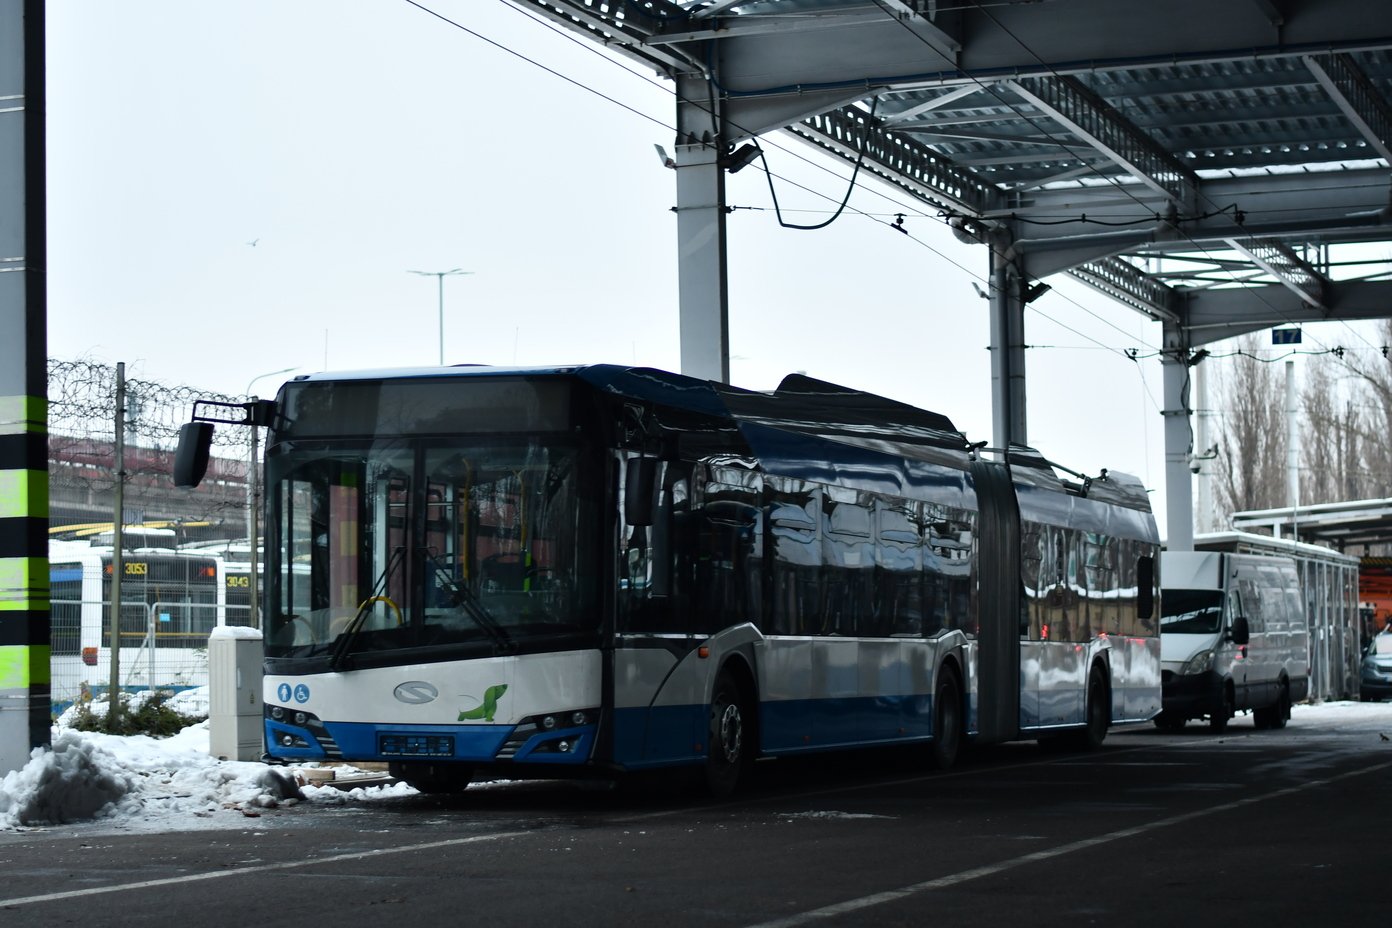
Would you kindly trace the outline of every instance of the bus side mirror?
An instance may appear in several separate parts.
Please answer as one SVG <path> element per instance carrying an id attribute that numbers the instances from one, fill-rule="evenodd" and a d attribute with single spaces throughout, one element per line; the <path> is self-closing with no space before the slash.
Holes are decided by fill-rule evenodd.
<path id="1" fill-rule="evenodd" d="M 627 460 L 625 464 L 625 481 L 624 514 L 625 521 L 632 526 L 647 526 L 653 523 L 653 493 L 657 471 L 658 459 L 647 457 L 634 457 Z"/>
<path id="2" fill-rule="evenodd" d="M 1154 607 L 1155 561 L 1153 557 L 1143 556 L 1137 559 L 1137 573 L 1138 595 L 1137 610 L 1139 619 L 1149 619 L 1153 617 Z"/>
<path id="3" fill-rule="evenodd" d="M 211 422 L 187 422 L 180 429 L 173 469 L 174 486 L 181 488 L 192 488 L 198 486 L 206 473 L 209 462 L 211 444 L 214 426 Z"/>
<path id="4" fill-rule="evenodd" d="M 1232 620 L 1232 624 L 1230 632 L 1230 637 L 1233 642 L 1238 645 L 1244 645 L 1248 643 L 1250 639 L 1250 632 L 1248 622 L 1244 615 L 1239 615 Z"/>

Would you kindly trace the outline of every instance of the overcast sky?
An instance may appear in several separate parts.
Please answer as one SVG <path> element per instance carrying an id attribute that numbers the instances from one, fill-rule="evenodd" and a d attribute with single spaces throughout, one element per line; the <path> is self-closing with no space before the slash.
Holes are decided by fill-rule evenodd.
<path id="1" fill-rule="evenodd" d="M 408 273 L 459 268 L 473 273 L 444 280 L 446 363 L 631 363 L 679 369 L 674 173 L 662 166 L 653 145 L 672 149 L 672 84 L 542 23 L 504 0 L 432 0 L 425 5 L 466 28 L 460 29 L 406 2 L 341 3 L 319 0 L 216 2 L 58 0 L 48 9 L 49 356 L 127 363 L 129 376 L 226 393 L 272 395 L 283 375 L 268 372 L 434 364 L 439 353 L 437 279 Z M 944 413 L 975 441 L 992 438 L 987 305 L 972 285 L 985 286 L 986 249 L 962 244 L 912 200 L 862 177 L 845 214 L 824 231 L 780 230 L 764 173 L 755 166 L 729 178 L 731 380 L 740 386 L 764 390 L 795 369 Z M 1164 527 L 1159 326 L 1093 292 L 1058 279 L 1026 314 L 1029 441 L 1062 465 L 1094 474 L 1103 467 L 1137 474 L 1151 488 Z M 780 133 L 763 140 L 788 220 L 807 224 L 825 219 L 846 192 L 850 170 Z M 898 212 L 908 213 L 905 236 L 887 226 Z"/>

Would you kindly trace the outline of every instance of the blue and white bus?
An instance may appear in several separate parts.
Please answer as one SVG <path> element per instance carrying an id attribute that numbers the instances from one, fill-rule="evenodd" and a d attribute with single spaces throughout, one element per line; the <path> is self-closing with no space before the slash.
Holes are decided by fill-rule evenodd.
<path id="1" fill-rule="evenodd" d="M 752 759 L 896 743 L 924 743 L 940 766 L 952 765 L 963 743 L 1060 736 L 1097 746 L 1112 723 L 1150 720 L 1161 705 L 1159 629 L 1154 613 L 1158 536 L 1145 491 L 1135 479 L 1114 473 L 1066 481 L 1035 451 L 1012 447 L 1004 462 L 985 461 L 946 417 L 795 374 L 771 392 L 754 392 L 651 369 L 593 365 L 542 369 L 469 367 L 302 376 L 283 387 L 276 400 L 246 405 L 246 421 L 266 425 L 265 742 L 270 760 L 378 761 L 422 791 L 460 790 L 474 778 L 562 777 L 688 766 L 700 769 L 713 795 L 729 794 Z M 218 404 L 197 404 L 185 433 L 176 483 L 196 484 L 200 445 L 204 460 Z"/>

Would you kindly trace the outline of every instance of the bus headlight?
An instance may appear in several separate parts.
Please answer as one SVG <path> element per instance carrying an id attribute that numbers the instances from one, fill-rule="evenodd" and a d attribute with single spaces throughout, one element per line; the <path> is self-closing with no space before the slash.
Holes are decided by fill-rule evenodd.
<path id="1" fill-rule="evenodd" d="M 1203 674 L 1212 670 L 1214 661 L 1214 652 L 1211 648 L 1198 653 L 1188 660 L 1180 670 L 1180 674 L 1186 676 Z"/>

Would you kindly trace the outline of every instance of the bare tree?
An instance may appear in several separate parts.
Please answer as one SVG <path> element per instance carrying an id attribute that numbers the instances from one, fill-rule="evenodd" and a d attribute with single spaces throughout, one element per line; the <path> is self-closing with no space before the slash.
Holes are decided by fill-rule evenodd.
<path id="1" fill-rule="evenodd" d="M 1320 355 L 1309 359 L 1301 398 L 1302 414 L 1301 437 L 1301 501 L 1311 503 L 1332 502 L 1366 497 L 1371 489 L 1365 455 L 1377 442 L 1369 442 L 1367 415 L 1368 406 L 1360 377 L 1351 395 L 1341 395 L 1339 376 L 1349 370 L 1346 364 L 1327 355 Z"/>
<path id="2" fill-rule="evenodd" d="M 1218 472 L 1217 505 L 1227 514 L 1237 511 L 1276 508 L 1286 504 L 1287 468 L 1285 457 L 1287 444 L 1284 414 L 1284 384 L 1278 381 L 1274 364 L 1257 358 L 1258 344 L 1254 335 L 1241 340 L 1240 349 L 1229 372 L 1222 378 L 1220 406 L 1223 410 L 1221 436 L 1218 442 Z"/>
<path id="3" fill-rule="evenodd" d="M 1352 470 L 1355 478 L 1346 489 L 1358 492 L 1345 492 L 1344 499 L 1371 498 L 1385 498 L 1392 495 L 1392 365 L 1385 356 L 1369 360 L 1346 356 L 1341 359 L 1343 367 L 1353 374 L 1361 388 L 1357 397 L 1349 402 L 1357 404 L 1357 432 L 1360 438 L 1360 459 Z M 1379 329 L 1385 345 L 1392 344 L 1392 319 L 1380 320 Z"/>

